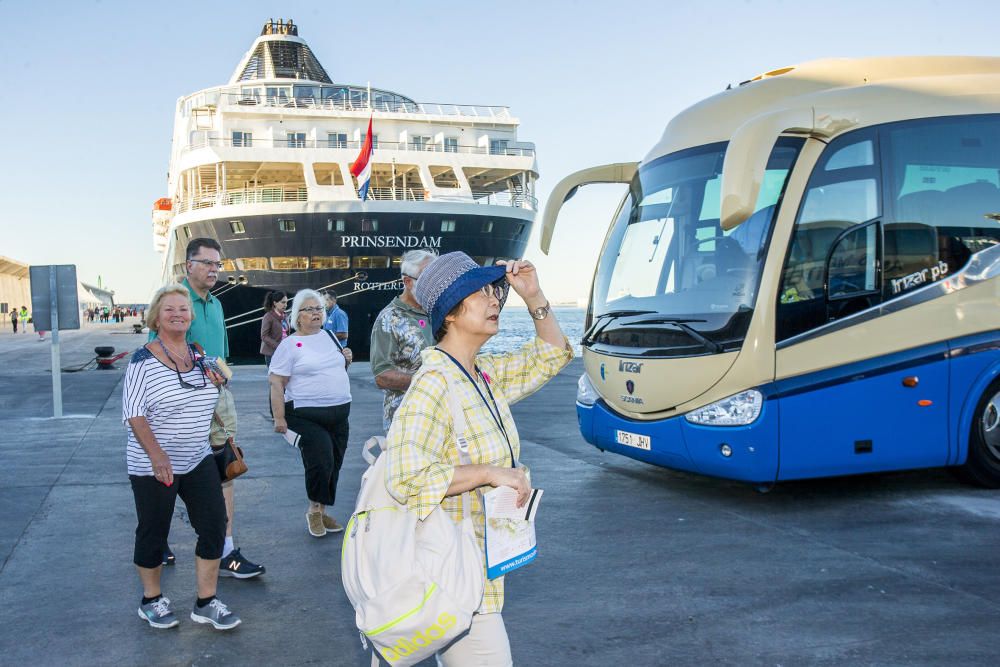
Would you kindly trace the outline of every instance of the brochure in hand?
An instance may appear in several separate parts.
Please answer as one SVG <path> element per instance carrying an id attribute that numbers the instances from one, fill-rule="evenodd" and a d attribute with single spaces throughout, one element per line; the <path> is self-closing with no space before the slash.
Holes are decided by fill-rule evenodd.
<path id="1" fill-rule="evenodd" d="M 300 448 L 300 443 L 299 445 L 301 435 L 287 428 L 283 436 L 287 443 L 291 446 L 298 449 Z"/>
<path id="2" fill-rule="evenodd" d="M 533 489 L 526 504 L 518 509 L 516 505 L 517 492 L 509 487 L 499 487 L 483 494 L 486 522 L 485 538 L 487 575 L 489 579 L 495 579 L 532 562 L 537 554 L 537 549 L 534 522 L 542 493 L 541 489 Z"/>

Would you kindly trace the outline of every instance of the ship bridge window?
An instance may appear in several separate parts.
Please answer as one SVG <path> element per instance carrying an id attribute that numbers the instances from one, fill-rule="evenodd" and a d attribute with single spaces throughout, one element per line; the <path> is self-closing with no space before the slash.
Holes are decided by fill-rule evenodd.
<path id="1" fill-rule="evenodd" d="M 508 140 L 502 139 L 491 139 L 490 142 L 489 151 L 491 155 L 507 155 Z"/>
<path id="2" fill-rule="evenodd" d="M 305 148 L 306 144 L 306 134 L 303 132 L 287 132 L 286 137 L 288 147 L 293 148 Z"/>
<path id="3" fill-rule="evenodd" d="M 352 262 L 353 268 L 360 269 L 385 269 L 390 267 L 390 256 L 354 256 Z"/>
<path id="4" fill-rule="evenodd" d="M 270 263 L 272 270 L 304 270 L 309 268 L 309 258 L 305 257 L 285 256 L 280 257 L 270 257 Z"/>
<path id="5" fill-rule="evenodd" d="M 424 220 L 409 220 L 409 232 L 420 232 L 424 231 Z"/>
<path id="6" fill-rule="evenodd" d="M 248 258 L 240 258 L 235 260 L 236 265 L 240 271 L 264 270 L 268 270 L 268 259 L 265 257 L 250 257 Z"/>
<path id="7" fill-rule="evenodd" d="M 235 220 L 230 222 L 229 224 L 232 234 L 244 234 L 246 230 L 245 229 L 245 225 L 241 222 L 243 221 Z"/>
<path id="8" fill-rule="evenodd" d="M 415 150 L 420 151 L 429 149 L 431 141 L 431 137 L 427 136 L 412 136 L 410 139 L 410 144 L 411 150 Z"/>
<path id="9" fill-rule="evenodd" d="M 441 188 L 459 188 L 459 183 L 454 171 L 451 167 L 443 166 L 430 166 L 429 170 L 433 179 L 435 186 Z"/>
<path id="10" fill-rule="evenodd" d="M 313 168 L 316 179 L 318 185 L 330 185 L 339 186 L 345 183 L 340 165 L 336 163 L 314 163 Z"/>
<path id="11" fill-rule="evenodd" d="M 453 220 L 442 220 L 441 225 L 441 232 L 454 232 L 456 228 L 456 222 Z"/>
<path id="12" fill-rule="evenodd" d="M 449 153 L 458 153 L 458 137 L 445 137 L 443 142 L 444 146 L 444 152 Z"/>
<path id="13" fill-rule="evenodd" d="M 346 228 L 346 224 L 345 220 L 337 220 L 327 219 L 327 230 L 332 231 L 343 232 Z"/>
<path id="14" fill-rule="evenodd" d="M 296 232 L 296 224 L 294 220 L 278 220 L 278 227 L 280 231 L 287 232 Z"/>
<path id="15" fill-rule="evenodd" d="M 243 131 L 232 131 L 232 147 L 252 147 L 252 133 Z"/>
<path id="16" fill-rule="evenodd" d="M 362 220 L 362 225 L 361 232 L 373 232 L 378 231 L 378 220 Z"/>
<path id="17" fill-rule="evenodd" d="M 350 257 L 346 256 L 315 256 L 310 258 L 310 267 L 314 269 L 346 269 L 350 268 Z"/>
<path id="18" fill-rule="evenodd" d="M 288 102 L 289 100 L 290 89 L 286 87 L 266 87 L 266 96 L 268 104 L 283 104 Z"/>
<path id="19" fill-rule="evenodd" d="M 347 132 L 330 132 L 328 135 L 328 148 L 347 148 L 348 146 Z"/>

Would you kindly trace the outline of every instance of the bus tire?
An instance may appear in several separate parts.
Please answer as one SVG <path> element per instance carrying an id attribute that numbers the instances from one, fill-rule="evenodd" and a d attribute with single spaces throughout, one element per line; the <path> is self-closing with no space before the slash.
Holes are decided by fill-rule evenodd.
<path id="1" fill-rule="evenodd" d="M 993 489 L 1000 488 L 1000 381 L 994 381 L 985 391 L 977 406 L 970 431 L 968 454 L 966 463 L 958 468 L 959 477 L 970 483 Z"/>

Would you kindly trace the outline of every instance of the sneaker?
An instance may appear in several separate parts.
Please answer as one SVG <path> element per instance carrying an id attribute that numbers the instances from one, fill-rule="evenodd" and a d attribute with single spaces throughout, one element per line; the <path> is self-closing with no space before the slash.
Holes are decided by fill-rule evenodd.
<path id="1" fill-rule="evenodd" d="M 171 549 L 170 549 L 168 545 L 165 545 L 162 555 L 162 566 L 170 566 L 175 564 L 175 556 Z"/>
<path id="2" fill-rule="evenodd" d="M 242 556 L 239 549 L 235 549 L 227 556 L 222 558 L 220 562 L 220 576 L 229 576 L 241 579 L 247 579 L 266 573 L 266 568 L 262 565 L 256 564 L 248 560 Z"/>
<path id="3" fill-rule="evenodd" d="M 315 512 L 307 512 L 307 527 L 310 534 L 314 537 L 322 537 L 326 535 L 327 529 L 323 520 L 324 514 L 320 511 Z"/>
<path id="4" fill-rule="evenodd" d="M 179 623 L 172 610 L 170 601 L 166 596 L 162 596 L 158 599 L 146 604 L 140 604 L 138 611 L 139 617 L 148 622 L 150 626 L 162 629 L 176 627 Z"/>
<path id="5" fill-rule="evenodd" d="M 215 598 L 204 607 L 200 608 L 196 604 L 193 609 L 190 616 L 192 621 L 202 624 L 212 624 L 216 630 L 228 630 L 236 627 L 241 623 L 241 619 L 224 604 L 219 599 Z"/>
<path id="6" fill-rule="evenodd" d="M 335 519 L 323 513 L 322 518 L 322 522 L 327 531 L 335 533 L 344 531 L 344 526 L 340 525 Z"/>

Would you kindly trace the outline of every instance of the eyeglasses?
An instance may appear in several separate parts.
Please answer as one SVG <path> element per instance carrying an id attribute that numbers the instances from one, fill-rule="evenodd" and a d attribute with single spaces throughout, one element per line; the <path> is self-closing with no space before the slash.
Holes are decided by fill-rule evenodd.
<path id="1" fill-rule="evenodd" d="M 222 262 L 218 262 L 210 260 L 196 259 L 190 259 L 188 261 L 202 264 L 209 267 L 213 267 L 217 269 L 217 270 L 221 270 L 224 266 Z"/>
<path id="2" fill-rule="evenodd" d="M 324 312 L 324 308 L 320 307 L 305 307 L 298 309 L 301 314 L 302 312 L 309 313 Z"/>
<path id="3" fill-rule="evenodd" d="M 480 290 L 481 293 L 488 298 L 492 297 L 497 299 L 502 305 L 505 300 L 509 290 L 509 284 L 504 280 L 485 285 Z"/>

